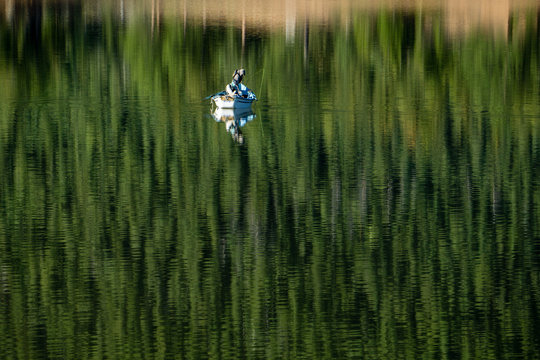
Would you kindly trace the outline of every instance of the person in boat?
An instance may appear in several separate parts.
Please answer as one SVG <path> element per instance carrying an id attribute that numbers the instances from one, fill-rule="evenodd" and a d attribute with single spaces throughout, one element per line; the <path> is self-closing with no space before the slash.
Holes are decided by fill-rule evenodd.
<path id="1" fill-rule="evenodd" d="M 238 96 L 247 97 L 249 90 L 246 86 L 241 83 L 245 75 L 245 69 L 236 69 L 233 74 L 233 78 L 231 83 L 226 86 L 226 91 L 228 95 L 233 96 Z"/>

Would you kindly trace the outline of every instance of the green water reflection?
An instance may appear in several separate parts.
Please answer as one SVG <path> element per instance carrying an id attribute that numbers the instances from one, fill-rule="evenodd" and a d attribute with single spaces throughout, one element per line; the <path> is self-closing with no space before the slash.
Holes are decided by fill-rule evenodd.
<path id="1" fill-rule="evenodd" d="M 0 358 L 363 358 L 372 359 L 413 358 L 539 358 L 540 329 L 540 69 L 538 12 L 509 16 L 508 31 L 502 36 L 480 30 L 449 37 L 441 13 L 354 12 L 348 22 L 297 25 L 292 41 L 285 31 L 248 28 L 242 41 L 242 30 L 225 24 L 202 24 L 166 17 L 153 32 L 148 17 L 126 23 L 114 16 L 87 19 L 79 7 L 68 5 L 22 12 L 0 20 L 0 256 Z M 211 115 L 210 103 L 201 99 L 223 88 L 234 68 L 247 68 L 246 83 L 261 99 L 254 107 L 255 118 L 244 125 L 241 145 Z"/>

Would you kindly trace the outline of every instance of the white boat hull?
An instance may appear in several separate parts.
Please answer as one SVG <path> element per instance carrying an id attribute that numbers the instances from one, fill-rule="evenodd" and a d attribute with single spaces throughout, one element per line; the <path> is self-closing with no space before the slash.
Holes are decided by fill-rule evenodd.
<path id="1" fill-rule="evenodd" d="M 217 95 L 212 98 L 217 107 L 225 109 L 238 109 L 247 108 L 251 107 L 251 105 L 257 98 L 245 98 L 233 96 L 225 95 Z"/>

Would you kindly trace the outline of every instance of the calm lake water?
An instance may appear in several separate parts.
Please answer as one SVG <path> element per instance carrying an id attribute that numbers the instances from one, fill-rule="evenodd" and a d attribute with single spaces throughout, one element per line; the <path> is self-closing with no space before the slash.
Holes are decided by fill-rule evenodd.
<path id="1" fill-rule="evenodd" d="M 179 4 L 177 8 L 124 8 L 124 3 L 100 7 L 55 1 L 45 7 L 34 2 L 6 2 L 0 11 L 0 359 L 140 359 L 320 359 L 540 359 L 540 13 L 537 8 L 513 8 L 490 18 L 467 18 L 468 9 L 407 8 L 300 10 L 271 18 L 247 11 L 229 15 Z M 246 68 L 245 83 L 260 99 L 249 113 L 215 113 L 205 97 L 223 89 L 236 68 Z"/>

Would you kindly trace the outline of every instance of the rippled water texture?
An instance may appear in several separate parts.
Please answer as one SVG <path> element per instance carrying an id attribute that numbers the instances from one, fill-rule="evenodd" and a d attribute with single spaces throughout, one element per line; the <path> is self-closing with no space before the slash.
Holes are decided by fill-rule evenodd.
<path id="1" fill-rule="evenodd" d="M 538 6 L 510 5 L 501 0 L 464 5 L 410 4 L 348 7 L 336 2 L 238 2 L 220 11 L 220 2 L 124 1 L 113 2 L 5 1 L 0 4 L 0 359 L 168 358 L 289 359 L 447 359 L 540 359 L 540 35 Z M 206 96 L 222 90 L 236 68 L 246 68 L 245 84 L 260 98 L 251 112 L 215 112 Z"/>

